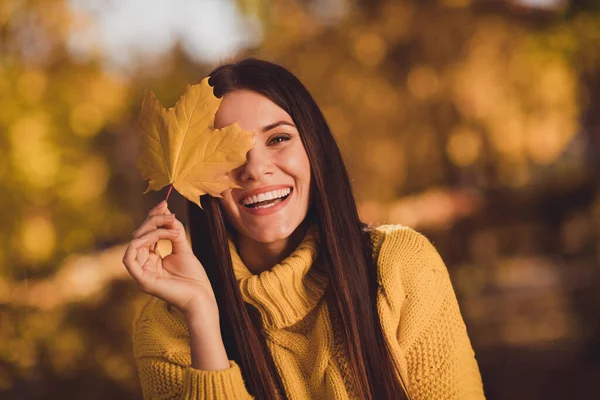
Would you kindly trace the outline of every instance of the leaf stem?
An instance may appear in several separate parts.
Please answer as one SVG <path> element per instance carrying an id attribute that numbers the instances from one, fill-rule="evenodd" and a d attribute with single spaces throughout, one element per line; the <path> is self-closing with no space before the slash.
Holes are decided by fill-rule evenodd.
<path id="1" fill-rule="evenodd" d="M 168 199 L 173 188 L 173 187 L 172 183 L 170 186 L 167 194 L 165 200 L 166 201 L 168 202 Z"/>

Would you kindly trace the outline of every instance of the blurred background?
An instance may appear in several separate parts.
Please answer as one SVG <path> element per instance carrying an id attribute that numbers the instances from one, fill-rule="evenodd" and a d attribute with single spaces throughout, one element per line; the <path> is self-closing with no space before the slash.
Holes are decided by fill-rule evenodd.
<path id="1" fill-rule="evenodd" d="M 141 397 L 131 347 L 131 320 L 144 299 L 120 262 L 126 245 L 150 208 L 164 198 L 167 191 L 142 194 L 146 187 L 134 165 L 137 151 L 136 122 L 144 90 L 153 90 L 164 104 L 171 107 L 189 83 L 198 83 L 216 64 L 253 55 L 283 64 L 299 76 L 319 102 L 341 146 L 351 174 L 362 217 L 369 222 L 406 224 L 428 235 L 447 263 L 478 360 L 488 399 L 585 399 L 599 396 L 600 357 L 600 2 L 593 0 L 197 0 L 133 0 L 121 1 L 61 0 L 0 0 L 0 209 L 0 398 L 5 399 L 133 399 Z M 183 198 L 174 192 L 169 201 L 171 210 L 184 219 Z"/>

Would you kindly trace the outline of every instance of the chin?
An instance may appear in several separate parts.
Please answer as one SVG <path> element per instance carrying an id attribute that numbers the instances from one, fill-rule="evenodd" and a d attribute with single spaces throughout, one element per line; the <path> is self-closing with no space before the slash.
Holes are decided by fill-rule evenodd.
<path id="1" fill-rule="evenodd" d="M 243 230 L 249 238 L 257 242 L 264 243 L 264 244 L 276 242 L 282 240 L 288 239 L 292 234 L 295 230 L 295 228 L 284 226 L 272 226 L 263 228 L 257 227 Z"/>

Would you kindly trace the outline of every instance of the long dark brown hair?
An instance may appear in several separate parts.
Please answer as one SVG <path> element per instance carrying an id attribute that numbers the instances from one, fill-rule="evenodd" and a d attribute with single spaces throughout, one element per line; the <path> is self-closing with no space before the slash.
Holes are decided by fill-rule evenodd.
<path id="1" fill-rule="evenodd" d="M 314 218 L 319 228 L 321 256 L 330 278 L 327 295 L 341 320 L 356 388 L 361 399 L 404 399 L 405 395 L 395 373 L 395 366 L 381 330 L 376 306 L 377 280 L 377 267 L 367 226 L 360 221 L 348 174 L 338 147 L 325 119 L 315 101 L 300 81 L 286 69 L 273 63 L 255 59 L 245 59 L 233 64 L 222 65 L 211 72 L 209 82 L 218 98 L 231 91 L 243 89 L 254 91 L 268 98 L 288 113 L 297 127 L 311 165 L 312 197 L 308 218 Z M 219 307 L 222 336 L 228 356 L 240 365 L 248 391 L 259 399 L 285 398 L 285 390 L 265 341 L 259 316 L 252 306 L 243 301 L 233 270 L 227 235 L 227 225 L 218 201 L 211 196 L 202 196 L 201 201 L 204 211 L 188 200 L 189 228 L 193 251 L 204 267 L 215 293 Z"/>

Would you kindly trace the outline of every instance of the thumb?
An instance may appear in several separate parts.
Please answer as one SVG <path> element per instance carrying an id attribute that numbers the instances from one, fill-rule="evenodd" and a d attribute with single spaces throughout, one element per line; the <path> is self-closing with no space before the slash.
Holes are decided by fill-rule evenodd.
<path id="1" fill-rule="evenodd" d="M 176 237 L 170 239 L 172 243 L 172 252 L 180 254 L 187 252 L 192 252 L 191 246 L 188 242 L 184 225 L 176 217 L 170 223 L 165 224 L 165 228 L 170 229 L 178 229 L 179 231 Z M 171 214 L 170 210 L 167 208 L 165 208 L 163 214 Z"/>

